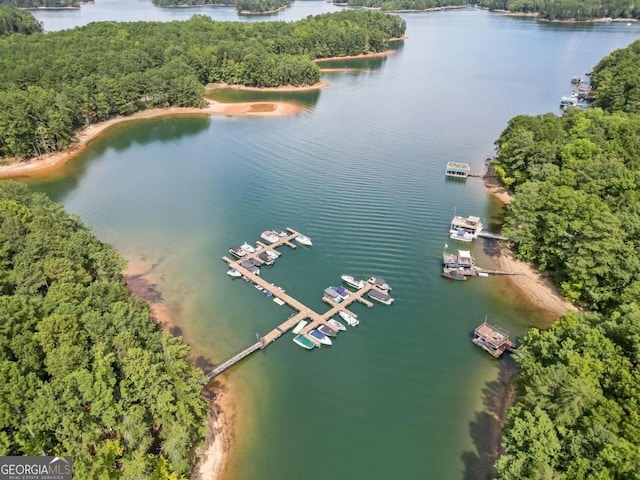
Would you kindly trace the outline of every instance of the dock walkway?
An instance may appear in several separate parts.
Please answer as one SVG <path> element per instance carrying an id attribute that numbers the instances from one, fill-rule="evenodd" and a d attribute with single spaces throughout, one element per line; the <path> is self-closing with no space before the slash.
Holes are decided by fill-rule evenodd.
<path id="1" fill-rule="evenodd" d="M 331 328 L 333 328 L 326 322 L 342 310 L 354 317 L 358 317 L 346 308 L 355 302 L 359 302 L 371 308 L 373 303 L 362 297 L 371 290 L 377 290 L 383 293 L 387 293 L 371 283 L 366 283 L 364 287 L 356 291 L 349 291 L 349 297 L 337 304 L 329 303 L 333 306 L 327 312 L 320 314 L 286 293 L 278 287 L 254 274 L 241 264 L 248 259 L 254 258 L 265 249 L 252 253 L 248 253 L 240 259 L 234 260 L 224 256 L 223 260 L 228 264 L 230 268 L 234 268 L 244 276 L 270 293 L 298 312 L 261 337 L 259 341 L 236 354 L 232 357 L 218 365 L 207 374 L 207 378 L 211 379 L 252 353 L 267 346 L 295 327 L 302 320 L 307 319 L 311 321 L 299 332 L 319 347 L 319 341 L 307 333 L 323 324 Z M 292 234 L 282 238 L 264 248 L 273 250 L 284 245 L 296 248 L 291 242 L 300 233 L 292 229 L 286 228 Z"/>

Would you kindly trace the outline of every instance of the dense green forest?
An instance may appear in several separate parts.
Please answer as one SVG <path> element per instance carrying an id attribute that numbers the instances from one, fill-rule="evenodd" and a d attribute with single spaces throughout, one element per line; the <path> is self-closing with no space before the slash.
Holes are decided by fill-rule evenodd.
<path id="1" fill-rule="evenodd" d="M 603 18 L 607 17 L 614 18 L 640 18 L 640 4 L 632 0 L 505 0 L 477 0 L 476 3 L 483 7 L 494 10 L 498 9 L 526 13 L 537 13 L 540 18 L 552 20 L 565 20 L 569 19 L 582 20 Z"/>
<path id="2" fill-rule="evenodd" d="M 387 48 L 389 38 L 402 36 L 406 26 L 401 18 L 372 11 L 343 11 L 308 18 L 294 22 L 215 22 L 207 17 L 197 16 L 186 22 L 95 23 L 84 27 L 45 34 L 13 35 L 0 39 L 0 157 L 28 157 L 65 148 L 72 140 L 75 129 L 120 114 L 128 115 L 144 108 L 176 106 L 202 106 L 205 84 L 215 82 L 256 86 L 303 85 L 316 83 L 320 77 L 319 68 L 311 59 L 382 51 Z"/>
<path id="3" fill-rule="evenodd" d="M 235 6 L 238 13 L 255 14 L 275 11 L 291 4 L 292 0 L 152 0 L 155 5 L 171 7 L 172 6 L 206 5 L 219 6 Z"/>
<path id="4" fill-rule="evenodd" d="M 20 8 L 59 8 L 79 8 L 80 2 L 79 0 L 0 0 L 0 4 L 14 6 Z"/>
<path id="5" fill-rule="evenodd" d="M 15 182 L 3 181 L 0 187 L 0 455 L 69 455 L 73 457 L 74 478 L 83 479 L 168 479 L 187 478 L 194 459 L 194 449 L 202 441 L 207 406 L 201 395 L 205 379 L 202 372 L 191 367 L 187 360 L 188 347 L 153 323 L 146 302 L 128 292 L 121 272 L 126 263 L 111 247 L 98 241 L 79 220 L 67 214 L 61 206 Z"/>
<path id="6" fill-rule="evenodd" d="M 547 331 L 531 330 L 524 338 L 516 358 L 521 370 L 516 383 L 517 401 L 510 411 L 503 432 L 503 455 L 497 463 L 498 478 L 506 480 L 534 479 L 601 480 L 640 479 L 640 278 L 640 115 L 619 110 L 633 111 L 635 88 L 627 88 L 626 83 L 637 76 L 633 66 L 638 43 L 604 58 L 594 69 L 598 83 L 596 103 L 608 108 L 569 109 L 562 115 L 518 116 L 511 120 L 497 142 L 496 171 L 513 194 L 513 203 L 507 208 L 503 232 L 511 239 L 517 256 L 554 273 L 557 284 L 566 296 L 593 313 L 572 314 L 560 319 Z M 611 91 L 622 97 L 611 102 Z M 599 98 L 606 91 L 606 103 Z"/>
<path id="7" fill-rule="evenodd" d="M 29 13 L 18 9 L 14 7 L 0 5 L 0 37 L 16 33 L 29 34 L 40 32 L 42 32 L 42 27 L 38 21 Z"/>
<path id="8" fill-rule="evenodd" d="M 600 61 L 593 71 L 590 83 L 597 93 L 596 98 L 593 105 L 604 109 L 610 112 L 615 111 L 621 111 L 633 113 L 640 113 L 640 41 L 636 41 L 627 48 L 617 50 Z"/>
<path id="9" fill-rule="evenodd" d="M 384 11 L 391 11 L 414 10 L 419 11 L 449 6 L 463 6 L 472 3 L 468 0 L 348 0 L 344 2 L 338 0 L 334 3 L 341 4 L 345 4 L 351 7 L 356 7 L 379 8 Z"/>

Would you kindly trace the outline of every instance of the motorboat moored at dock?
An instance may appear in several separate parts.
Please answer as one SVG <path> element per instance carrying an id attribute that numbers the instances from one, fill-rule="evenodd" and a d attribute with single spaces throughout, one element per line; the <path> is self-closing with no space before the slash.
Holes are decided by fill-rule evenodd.
<path id="1" fill-rule="evenodd" d="M 354 316 L 347 312 L 341 309 L 338 313 L 340 316 L 349 326 L 354 327 L 359 325 L 359 320 Z"/>
<path id="2" fill-rule="evenodd" d="M 394 302 L 394 298 L 393 298 L 387 294 L 374 289 L 367 291 L 367 296 L 377 301 L 386 305 L 390 305 Z"/>
<path id="3" fill-rule="evenodd" d="M 308 335 L 314 338 L 324 345 L 331 346 L 332 342 L 330 338 L 320 331 L 315 329 L 308 331 Z"/>
<path id="4" fill-rule="evenodd" d="M 454 216 L 450 225 L 450 239 L 466 242 L 470 242 L 478 238 L 479 233 L 482 231 L 483 227 L 479 217 L 473 216 L 466 217 Z"/>
<path id="5" fill-rule="evenodd" d="M 226 272 L 227 275 L 233 278 L 238 278 L 242 276 L 242 274 L 237 270 L 234 268 L 232 268 Z"/>
<path id="6" fill-rule="evenodd" d="M 464 275 L 454 270 L 443 271 L 442 275 L 445 279 L 460 281 L 464 281 L 468 278 Z"/>
<path id="7" fill-rule="evenodd" d="M 272 243 L 276 243 L 279 239 L 278 235 L 277 235 L 272 231 L 265 231 L 261 233 L 261 238 L 267 242 Z"/>
<path id="8" fill-rule="evenodd" d="M 303 348 L 308 350 L 312 350 L 315 348 L 315 344 L 309 339 L 307 338 L 303 335 L 298 334 L 293 338 L 293 342 L 297 344 L 299 346 Z"/>
<path id="9" fill-rule="evenodd" d="M 328 337 L 336 337 L 337 335 L 337 331 L 333 329 L 326 325 L 321 325 L 316 329 L 319 331 L 324 334 Z"/>
<path id="10" fill-rule="evenodd" d="M 254 253 L 256 252 L 256 248 L 246 242 L 241 245 L 240 247 L 241 249 L 249 253 Z"/>
<path id="11" fill-rule="evenodd" d="M 280 306 L 284 306 L 285 304 L 285 302 L 281 299 L 278 297 L 274 297 L 273 300 L 273 302 Z"/>
<path id="12" fill-rule="evenodd" d="M 339 295 L 344 301 L 350 297 L 349 291 L 347 291 L 344 287 L 340 286 L 331 286 L 330 288 L 334 289 Z"/>
<path id="13" fill-rule="evenodd" d="M 348 275 L 342 275 L 341 277 L 342 281 L 343 281 L 349 286 L 356 289 L 360 289 L 364 287 L 365 285 L 365 281 L 357 277 L 355 277 Z"/>
<path id="14" fill-rule="evenodd" d="M 385 291 L 389 291 L 392 289 L 391 288 L 388 284 L 382 277 L 377 277 L 373 276 L 368 279 L 369 283 L 377 287 L 381 290 Z"/>
<path id="15" fill-rule="evenodd" d="M 273 265 L 273 264 L 275 260 L 266 252 L 262 252 L 258 254 L 258 258 L 266 265 Z"/>
<path id="16" fill-rule="evenodd" d="M 339 331 L 346 331 L 346 327 L 340 322 L 332 318 L 326 321 L 332 327 L 338 330 Z"/>
<path id="17" fill-rule="evenodd" d="M 230 254 L 237 258 L 242 258 L 248 253 L 239 246 L 233 246 L 228 249 Z"/>
<path id="18" fill-rule="evenodd" d="M 335 303 L 340 303 L 343 299 L 335 289 L 335 287 L 329 287 L 324 290 L 324 295 L 330 299 Z"/>
<path id="19" fill-rule="evenodd" d="M 297 242 L 302 245 L 307 246 L 311 246 L 313 245 L 311 240 L 308 236 L 301 234 L 299 234 L 299 235 L 295 237 L 296 242 Z"/>
<path id="20" fill-rule="evenodd" d="M 293 332 L 294 334 L 298 334 L 309 322 L 306 320 L 302 320 L 294 327 Z"/>
<path id="21" fill-rule="evenodd" d="M 272 232 L 279 237 L 287 237 L 288 235 L 286 231 L 279 229 L 273 229 L 273 231 Z"/>

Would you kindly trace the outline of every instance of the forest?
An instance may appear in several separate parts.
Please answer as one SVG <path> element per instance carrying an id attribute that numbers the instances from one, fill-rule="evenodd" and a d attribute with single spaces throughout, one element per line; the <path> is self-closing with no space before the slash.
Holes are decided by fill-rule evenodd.
<path id="1" fill-rule="evenodd" d="M 0 5 L 7 5 L 25 9 L 42 8 L 79 8 L 80 4 L 80 0 L 0 0 Z"/>
<path id="2" fill-rule="evenodd" d="M 512 12 L 537 13 L 539 18 L 551 20 L 584 20 L 604 18 L 640 18 L 640 6 L 637 2 L 625 0 L 477 0 L 476 3 L 483 7 L 493 10 L 507 10 Z"/>
<path id="3" fill-rule="evenodd" d="M 451 6 L 475 5 L 492 10 L 503 10 L 531 14 L 537 14 L 539 18 L 550 20 L 575 20 L 579 21 L 606 18 L 629 18 L 640 19 L 640 5 L 635 2 L 626 0 L 471 0 L 349 0 L 343 1 L 335 0 L 334 3 L 357 7 L 379 8 L 384 11 L 423 10 Z"/>
<path id="4" fill-rule="evenodd" d="M 38 21 L 29 13 L 18 9 L 14 7 L 0 5 L 0 37 L 16 33 L 20 33 L 26 35 L 39 32 L 42 32 L 42 27 Z"/>
<path id="5" fill-rule="evenodd" d="M 617 50 L 601 60 L 598 65 L 594 68 L 591 79 L 591 85 L 598 93 L 594 105 L 610 112 L 621 111 L 632 113 L 640 113 L 640 41 L 636 41 L 627 48 Z"/>
<path id="6" fill-rule="evenodd" d="M 547 331 L 529 330 L 515 358 L 521 371 L 516 382 L 517 401 L 511 408 L 503 432 L 503 455 L 496 464 L 498 478 L 506 480 L 543 478 L 588 480 L 639 479 L 640 472 L 640 253 L 640 115 L 633 109 L 635 89 L 627 84 L 638 76 L 637 70 L 628 71 L 637 59 L 638 42 L 606 57 L 593 69 L 597 85 L 595 106 L 585 110 L 570 108 L 560 117 L 553 114 L 514 117 L 496 142 L 495 170 L 514 197 L 506 211 L 503 233 L 511 239 L 516 255 L 551 273 L 562 294 L 583 308 L 581 313 L 572 313 L 559 319 Z"/>
<path id="7" fill-rule="evenodd" d="M 238 13 L 243 14 L 257 14 L 275 11 L 291 4 L 292 0 L 151 0 L 156 5 L 170 7 L 178 6 L 201 5 L 224 6 L 235 6 Z"/>
<path id="8" fill-rule="evenodd" d="M 320 71 L 312 59 L 382 51 L 388 48 L 388 39 L 403 36 L 406 26 L 402 18 L 373 11 L 343 11 L 306 18 L 295 22 L 217 22 L 203 16 L 195 16 L 185 22 L 168 22 L 94 23 L 84 27 L 45 34 L 11 35 L 0 39 L 0 158 L 14 157 L 27 158 L 63 149 L 69 145 L 76 129 L 119 115 L 128 115 L 147 108 L 177 106 L 201 107 L 204 100 L 204 85 L 217 82 L 263 87 L 314 84 L 320 79 Z"/>
<path id="9" fill-rule="evenodd" d="M 203 439 L 207 405 L 201 396 L 205 378 L 201 370 L 191 367 L 187 359 L 190 350 L 177 338 L 163 331 L 151 320 L 148 303 L 128 292 L 122 271 L 126 263 L 110 246 L 99 241 L 78 219 L 66 213 L 60 205 L 16 182 L 1 181 L 0 190 L 0 455 L 69 455 L 73 457 L 74 478 L 85 479 L 147 478 L 157 480 L 187 478 L 194 461 L 194 450 Z"/>

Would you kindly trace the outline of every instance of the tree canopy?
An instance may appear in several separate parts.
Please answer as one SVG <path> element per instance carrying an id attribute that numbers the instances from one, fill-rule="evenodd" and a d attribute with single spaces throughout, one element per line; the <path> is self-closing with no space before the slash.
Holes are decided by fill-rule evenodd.
<path id="1" fill-rule="evenodd" d="M 473 2 L 466 0 L 348 0 L 344 3 L 351 7 L 356 7 L 379 8 L 384 11 L 398 11 L 411 10 L 420 11 L 439 8 L 449 6 L 463 6 Z M 335 3 L 343 3 L 337 0 Z"/>
<path id="2" fill-rule="evenodd" d="M 275 11 L 291 4 L 293 0 L 152 0 L 155 5 L 170 7 L 179 6 L 201 5 L 224 6 L 235 6 L 239 14 L 257 14 Z"/>
<path id="3" fill-rule="evenodd" d="M 493 10 L 507 10 L 512 12 L 533 13 L 538 14 L 540 18 L 552 20 L 583 20 L 603 18 L 640 18 L 640 5 L 633 1 L 623 0 L 477 0 L 476 3 L 483 7 Z"/>
<path id="4" fill-rule="evenodd" d="M 640 116 L 633 107 L 636 88 L 626 83 L 638 75 L 632 71 L 639 43 L 604 58 L 594 70 L 601 106 L 608 108 L 568 109 L 561 118 L 553 114 L 514 117 L 497 141 L 496 172 L 513 194 L 513 201 L 506 211 L 504 233 L 512 240 L 517 255 L 553 272 L 561 291 L 570 299 L 595 312 L 587 314 L 573 313 L 559 320 L 547 331 L 531 330 L 524 338 L 516 358 L 521 370 L 516 383 L 518 396 L 503 430 L 504 453 L 496 465 L 499 479 L 636 480 L 640 477 L 640 314 Z"/>
<path id="5" fill-rule="evenodd" d="M 321 73 L 312 59 L 383 51 L 387 48 L 389 39 L 403 35 L 406 25 L 401 18 L 372 11 L 343 11 L 311 17 L 294 22 L 216 22 L 207 17 L 195 16 L 187 22 L 136 22 L 128 23 L 102 22 L 71 30 L 26 36 L 14 35 L 0 39 L 0 157 L 29 157 L 62 149 L 70 143 L 75 129 L 117 115 L 127 115 L 146 108 L 176 106 L 201 106 L 204 98 L 204 84 L 216 82 L 263 87 L 315 84 Z"/>
<path id="6" fill-rule="evenodd" d="M 16 33 L 21 33 L 26 35 L 38 32 L 42 32 L 42 25 L 29 13 L 10 6 L 0 5 L 0 37 Z"/>
<path id="7" fill-rule="evenodd" d="M 80 0 L 0 0 L 0 4 L 3 4 L 17 7 L 30 9 L 37 8 L 79 8 Z M 81 0 L 85 2 L 89 0 Z"/>
<path id="8" fill-rule="evenodd" d="M 629 46 L 615 51 L 601 60 L 594 68 L 591 79 L 591 84 L 597 94 L 593 105 L 609 111 L 623 111 L 633 113 L 640 113 L 640 41 L 636 41 Z"/>
<path id="9" fill-rule="evenodd" d="M 20 183 L 0 181 L 0 378 L 0 455 L 71 455 L 74 461 L 74 478 L 129 479 L 135 478 L 164 479 L 187 478 L 194 459 L 194 450 L 202 440 L 207 408 L 201 394 L 205 379 L 202 372 L 191 367 L 187 360 L 188 349 L 179 339 L 161 331 L 151 320 L 147 303 L 128 292 L 121 272 L 126 263 L 111 247 L 98 241 L 81 222 L 41 194 L 31 193 Z"/>

